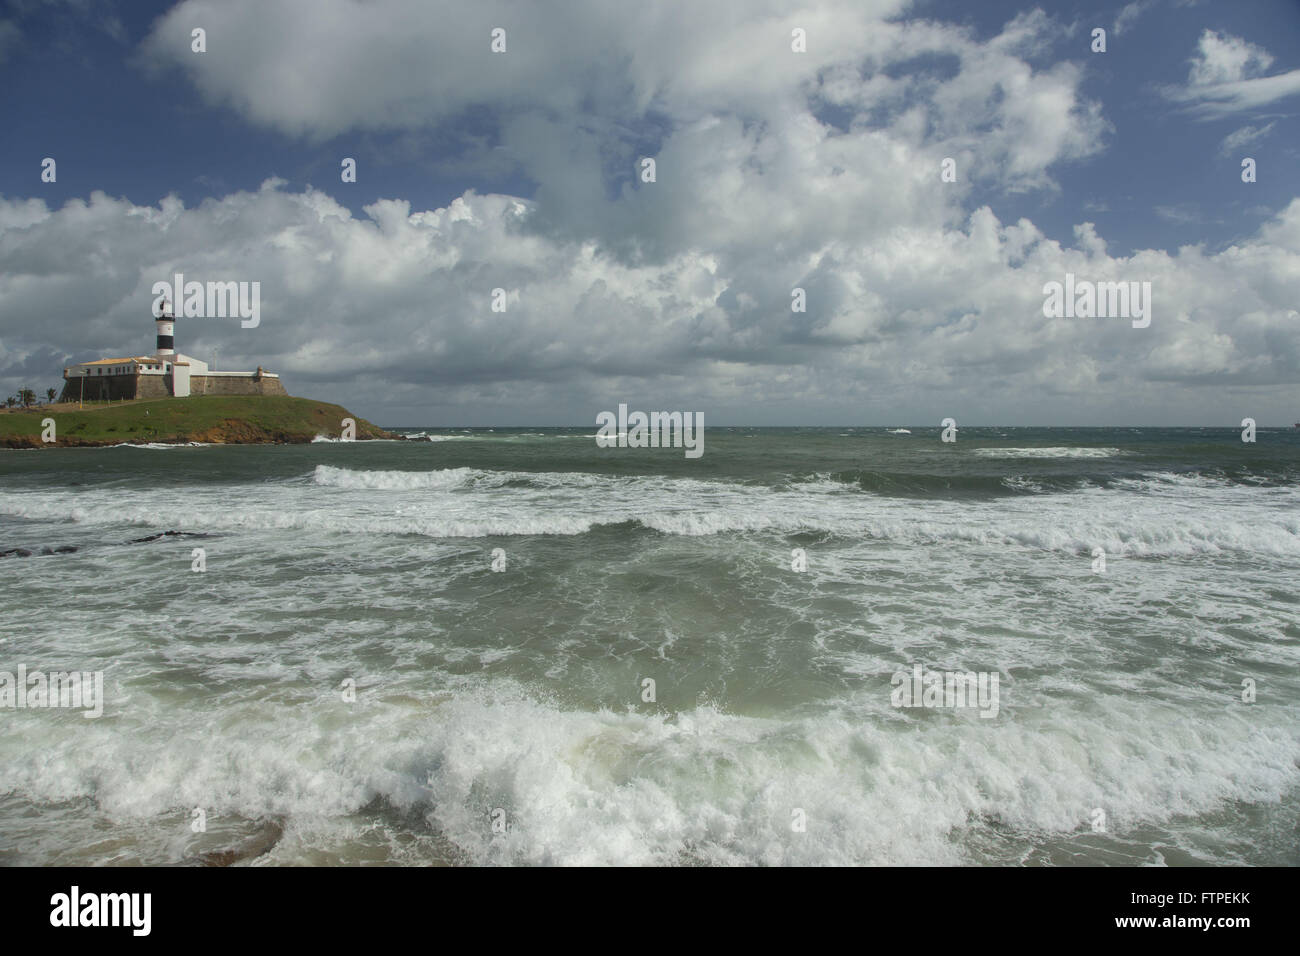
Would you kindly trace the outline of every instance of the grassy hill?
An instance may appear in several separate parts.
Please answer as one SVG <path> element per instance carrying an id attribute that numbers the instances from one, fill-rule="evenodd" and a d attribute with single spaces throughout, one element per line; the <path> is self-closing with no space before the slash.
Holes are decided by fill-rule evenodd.
<path id="1" fill-rule="evenodd" d="M 195 396 L 131 401 L 78 408 L 74 402 L 0 413 L 0 447 L 54 447 L 111 445 L 125 442 L 294 443 L 309 442 L 317 436 L 340 438 L 344 418 L 356 420 L 356 440 L 398 437 L 352 414 L 340 406 L 304 398 L 284 396 Z M 54 418 L 57 442 L 42 443 L 42 419 Z"/>

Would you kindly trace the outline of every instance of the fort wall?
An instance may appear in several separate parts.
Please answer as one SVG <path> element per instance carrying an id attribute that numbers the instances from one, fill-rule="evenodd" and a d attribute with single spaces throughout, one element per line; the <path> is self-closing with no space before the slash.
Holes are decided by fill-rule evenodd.
<path id="1" fill-rule="evenodd" d="M 121 375 L 85 376 L 83 393 L 81 376 L 67 378 L 59 402 L 91 401 L 116 401 L 143 398 L 164 398 L 172 396 L 172 375 L 125 374 Z M 191 395 L 214 395 L 223 396 L 246 395 L 288 395 L 280 379 L 255 373 L 236 375 L 192 375 L 190 379 Z"/>
<path id="2" fill-rule="evenodd" d="M 224 375 L 191 375 L 191 395 L 279 395 L 284 396 L 288 394 L 278 377 L 259 376 L 255 372 L 247 375 L 234 376 Z"/>

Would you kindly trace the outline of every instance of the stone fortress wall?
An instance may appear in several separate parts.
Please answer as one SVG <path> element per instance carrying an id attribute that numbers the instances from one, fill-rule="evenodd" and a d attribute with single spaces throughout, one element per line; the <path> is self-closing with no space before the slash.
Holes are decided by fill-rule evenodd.
<path id="1" fill-rule="evenodd" d="M 84 397 L 85 401 L 124 400 L 143 398 L 166 398 L 172 396 L 172 375 L 121 374 L 85 377 Z M 279 378 L 251 373 L 245 374 L 193 375 L 189 378 L 191 395 L 274 395 L 287 396 L 287 392 Z M 78 402 L 83 396 L 80 376 L 67 378 L 59 402 Z"/>
<path id="2" fill-rule="evenodd" d="M 274 395 L 287 396 L 287 392 L 279 377 L 269 377 L 254 373 L 246 375 L 195 375 L 190 378 L 191 395 Z"/>

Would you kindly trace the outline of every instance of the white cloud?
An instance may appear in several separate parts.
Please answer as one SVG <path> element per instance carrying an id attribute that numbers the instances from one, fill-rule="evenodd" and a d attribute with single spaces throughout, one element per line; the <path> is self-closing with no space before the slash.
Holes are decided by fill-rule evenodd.
<path id="1" fill-rule="evenodd" d="M 889 407 L 929 415 L 943 407 L 1014 418 L 1030 404 L 1047 415 L 1082 406 L 1099 415 L 1108 402 L 1143 401 L 1153 414 L 1211 416 L 1222 396 L 1202 385 L 1288 386 L 1256 407 L 1282 409 L 1300 379 L 1300 199 L 1249 239 L 1213 255 L 1198 247 L 1113 257 L 1090 223 L 1078 226 L 1073 249 L 1047 239 L 1030 222 L 1002 223 L 985 207 L 958 224 L 895 227 L 865 243 L 840 224 L 804 257 L 756 247 L 743 236 L 639 266 L 624 264 L 592 243 L 549 238 L 528 228 L 537 206 L 509 196 L 467 194 L 442 209 L 413 212 L 404 201 L 381 200 L 357 218 L 321 191 L 291 192 L 272 182 L 256 193 L 237 193 L 189 210 L 173 199 L 145 208 L 101 195 L 52 211 L 36 202 L 0 201 L 0 308 L 7 365 L 0 374 L 16 388 L 31 366 L 151 343 L 150 285 L 180 270 L 192 279 L 260 279 L 263 319 L 257 330 L 241 330 L 236 320 L 194 319 L 177 324 L 180 347 L 202 357 L 219 344 L 223 366 L 265 365 L 284 374 L 291 390 L 373 409 L 452 407 L 454 420 L 517 421 L 543 408 L 551 421 L 582 421 L 612 395 L 645 396 L 665 406 L 754 411 L 782 402 L 813 422 L 845 407 L 889 400 Z M 1067 273 L 1099 281 L 1151 281 L 1155 316 L 1149 329 L 1135 330 L 1124 320 L 1049 320 L 1042 317 L 1042 285 Z M 505 315 L 489 311 L 491 289 L 504 287 L 514 298 Z M 808 314 L 790 313 L 790 288 L 808 290 Z"/>
<path id="2" fill-rule="evenodd" d="M 1241 112 L 1256 110 L 1287 97 L 1300 94 L 1300 69 L 1268 76 L 1261 75 L 1275 62 L 1273 56 L 1262 48 L 1232 35 L 1222 34 L 1206 29 L 1198 41 L 1197 53 L 1193 56 L 1186 87 L 1165 89 L 1166 95 L 1173 100 L 1188 103 L 1208 120 Z"/>
<path id="3" fill-rule="evenodd" d="M 449 0 L 287 0 L 274 4 L 184 0 L 159 20 L 140 51 L 145 63 L 180 68 L 210 101 L 233 108 L 252 122 L 318 141 L 360 129 L 419 129 L 469 116 L 495 124 L 510 155 L 529 177 L 570 201 L 576 180 L 591 188 L 596 174 L 631 165 L 637 133 L 653 124 L 701 141 L 700 128 L 719 118 L 759 127 L 810 115 L 828 103 L 851 112 L 857 139 L 884 123 L 891 143 L 933 156 L 962 156 L 966 177 L 976 175 L 1017 188 L 1049 187 L 1051 165 L 1093 154 L 1108 128 L 1097 105 L 1079 96 L 1080 70 L 1070 63 L 1031 67 L 1061 30 L 1041 10 L 1015 17 L 998 35 L 980 42 L 968 28 L 926 21 L 901 21 L 905 0 L 834 0 L 795 8 L 779 0 L 722 0 L 707 4 L 678 0 L 614 9 L 604 0 L 533 6 L 486 0 L 469 8 Z M 198 23 L 208 31 L 208 53 L 191 53 L 189 31 Z M 494 25 L 507 29 L 507 53 L 489 52 L 489 32 Z M 790 34 L 796 26 L 808 31 L 807 54 L 791 53 Z M 915 66 L 925 59 L 954 66 L 954 75 Z M 539 144 L 538 134 L 564 143 Z"/>
<path id="4" fill-rule="evenodd" d="M 1152 6 L 1152 0 L 1135 0 L 1121 9 L 1113 24 L 1112 31 L 1116 36 L 1122 35 L 1137 19 L 1143 13 Z"/>
<path id="5" fill-rule="evenodd" d="M 1207 29 L 1202 34 L 1198 42 L 1198 53 L 1192 58 L 1188 81 L 1191 86 L 1202 87 L 1237 82 L 1258 76 L 1273 63 L 1274 58 L 1264 49 L 1232 35 L 1223 35 Z"/>
<path id="6" fill-rule="evenodd" d="M 1270 122 L 1264 126 L 1256 127 L 1247 125 L 1231 133 L 1222 140 L 1220 150 L 1223 155 L 1230 155 L 1238 151 L 1261 141 L 1275 128 L 1277 122 Z"/>
<path id="7" fill-rule="evenodd" d="M 1300 199 L 1253 237 L 1215 254 L 1196 246 L 1113 257 L 1092 223 L 1077 226 L 1073 247 L 1062 247 L 1027 220 L 1003 223 L 987 205 L 970 211 L 974 183 L 1007 190 L 1055 188 L 1056 167 L 1098 153 L 1110 127 L 1097 104 L 1081 96 L 1082 67 L 1048 57 L 1059 27 L 1040 10 L 1018 16 L 989 38 L 952 24 L 894 19 L 903 2 L 851 0 L 795 9 L 772 0 L 614 6 L 594 0 L 565 5 L 450 4 L 412 1 L 290 0 L 275 4 L 186 0 L 160 19 L 141 53 L 180 70 L 208 97 L 259 125 L 317 141 L 368 129 L 424 130 L 472 115 L 494 130 L 490 142 L 538 186 L 532 198 L 467 193 L 440 210 L 414 210 L 401 198 L 383 198 L 357 217 L 326 193 L 272 183 L 186 208 L 173 197 L 147 207 L 99 194 L 52 211 L 41 201 L 0 200 L 0 383 L 76 358 L 150 343 L 149 286 L 179 270 L 192 278 L 261 280 L 263 321 L 256 331 L 204 319 L 179 324 L 180 347 L 201 357 L 219 345 L 224 367 L 263 365 L 283 373 L 293 392 L 337 399 L 380 420 L 431 423 L 430 407 L 459 422 L 584 421 L 619 395 L 657 407 L 720 411 L 724 419 L 828 421 L 884 409 L 888 419 L 937 420 L 957 408 L 985 420 L 1129 420 L 1135 403 L 1153 420 L 1229 420 L 1206 383 L 1283 391 L 1299 383 Z M 1152 281 L 1156 305 L 1151 328 L 1136 331 L 1124 320 L 1044 320 L 1042 285 L 1068 273 L 1100 281 Z M 633 183 L 631 164 L 644 148 L 658 159 L 657 183 Z M 1228 56 L 1215 47 L 1216 77 L 1261 60 Z M 508 54 L 488 52 L 489 28 L 508 28 Z M 789 52 L 792 27 L 808 30 L 808 54 Z M 207 29 L 208 53 L 190 53 L 189 29 Z M 491 289 L 510 292 L 509 312 L 490 312 Z M 808 313 L 790 312 L 793 287 L 808 290 Z M 940 182 L 942 158 L 956 160 L 958 182 Z M 1257 418 L 1291 399 L 1265 396 Z"/>
<path id="8" fill-rule="evenodd" d="M 1155 213 L 1161 218 L 1178 225 L 1186 225 L 1203 221 L 1195 204 L 1187 203 L 1175 205 L 1158 205 L 1154 207 Z"/>

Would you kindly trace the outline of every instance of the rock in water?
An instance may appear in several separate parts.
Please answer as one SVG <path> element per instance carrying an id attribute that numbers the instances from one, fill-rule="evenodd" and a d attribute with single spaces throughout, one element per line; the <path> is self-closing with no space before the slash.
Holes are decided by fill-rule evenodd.
<path id="1" fill-rule="evenodd" d="M 231 847 L 205 852 L 186 862 L 192 865 L 211 867 L 226 867 L 245 860 L 250 860 L 269 852 L 279 841 L 283 835 L 283 825 L 279 820 L 264 820 L 257 831 Z"/>

